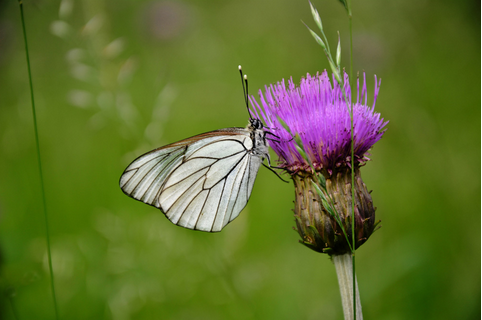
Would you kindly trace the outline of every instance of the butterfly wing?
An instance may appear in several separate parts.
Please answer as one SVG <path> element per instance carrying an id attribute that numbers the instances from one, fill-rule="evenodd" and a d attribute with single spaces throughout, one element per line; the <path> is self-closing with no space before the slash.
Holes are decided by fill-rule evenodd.
<path id="1" fill-rule="evenodd" d="M 191 229 L 213 232 L 219 231 L 231 221 L 236 218 L 248 202 L 258 170 L 262 162 L 263 158 L 251 152 L 253 146 L 249 130 L 240 128 L 228 128 L 199 135 L 152 151 L 139 157 L 130 164 L 121 177 L 120 186 L 127 195 L 161 209 L 172 223 Z"/>

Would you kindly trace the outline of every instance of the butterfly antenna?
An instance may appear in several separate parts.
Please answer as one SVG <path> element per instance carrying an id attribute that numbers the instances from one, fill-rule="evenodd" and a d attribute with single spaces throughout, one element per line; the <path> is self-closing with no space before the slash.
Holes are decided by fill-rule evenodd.
<path id="1" fill-rule="evenodd" d="M 240 72 L 242 82 L 244 98 L 250 120 L 252 117 L 249 110 L 248 97 L 248 84 L 247 75 L 243 75 L 241 65 L 239 65 L 238 68 Z"/>

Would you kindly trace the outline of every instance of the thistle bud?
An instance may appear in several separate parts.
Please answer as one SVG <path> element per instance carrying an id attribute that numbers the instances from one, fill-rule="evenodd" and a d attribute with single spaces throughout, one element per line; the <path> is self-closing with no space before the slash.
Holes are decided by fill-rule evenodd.
<path id="1" fill-rule="evenodd" d="M 302 243 L 314 250 L 320 252 L 339 255 L 351 252 L 352 238 L 352 188 L 351 171 L 347 166 L 342 169 L 336 170 L 330 175 L 326 176 L 326 187 L 324 188 L 312 174 L 307 172 L 299 172 L 293 176 L 295 187 L 295 214 L 296 228 L 302 239 Z M 362 180 L 359 168 L 355 168 L 355 175 L 355 250 L 368 239 L 375 229 L 375 210 L 370 194 Z M 326 190 L 325 199 L 319 194 L 320 190 Z"/>

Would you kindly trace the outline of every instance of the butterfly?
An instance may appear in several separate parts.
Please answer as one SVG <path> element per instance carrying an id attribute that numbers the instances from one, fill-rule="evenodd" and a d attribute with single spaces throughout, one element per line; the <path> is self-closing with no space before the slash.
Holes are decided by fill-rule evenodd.
<path id="1" fill-rule="evenodd" d="M 247 128 L 227 128 L 204 133 L 156 149 L 138 157 L 126 168 L 120 179 L 120 186 L 123 192 L 133 198 L 160 209 L 172 223 L 190 229 L 212 232 L 218 232 L 238 216 L 246 205 L 250 197 L 259 168 L 265 159 L 269 160 L 267 137 L 268 133 L 260 119 L 250 117 Z M 248 108 L 247 79 L 244 75 L 243 87 L 246 105 Z M 239 69 L 242 77 L 241 66 Z"/>

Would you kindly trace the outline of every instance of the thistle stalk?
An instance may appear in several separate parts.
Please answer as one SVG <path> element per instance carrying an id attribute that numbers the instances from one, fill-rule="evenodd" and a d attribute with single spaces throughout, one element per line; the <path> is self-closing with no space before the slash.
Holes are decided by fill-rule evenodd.
<path id="1" fill-rule="evenodd" d="M 360 298 L 356 277 L 353 273 L 352 262 L 352 255 L 349 253 L 341 255 L 333 255 L 332 259 L 336 269 L 340 291 L 344 315 L 344 320 L 350 320 L 354 319 L 363 320 L 362 308 Z M 356 311 L 356 319 L 354 316 L 354 308 Z M 356 305 L 354 302 L 354 296 L 356 300 Z M 353 290 L 354 284 L 355 286 L 355 290 Z"/>

